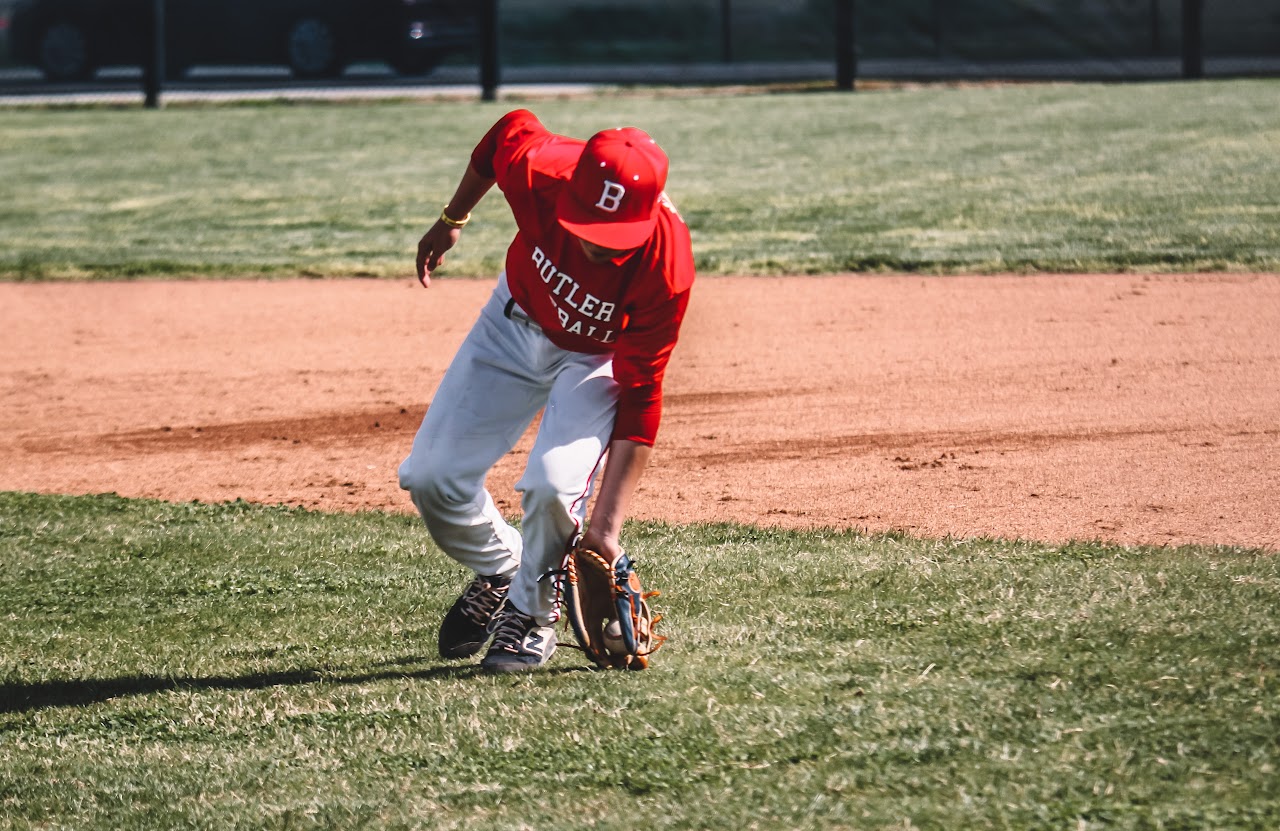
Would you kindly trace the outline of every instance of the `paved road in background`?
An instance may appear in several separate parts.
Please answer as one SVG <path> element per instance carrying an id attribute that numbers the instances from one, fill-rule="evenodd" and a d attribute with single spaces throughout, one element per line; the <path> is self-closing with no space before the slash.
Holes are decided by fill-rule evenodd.
<path id="1" fill-rule="evenodd" d="M 426 77 L 408 78 L 397 76 L 381 63 L 355 66 L 338 79 L 322 81 L 295 81 L 286 69 L 273 67 L 197 68 L 183 79 L 166 83 L 162 101 L 451 97 L 479 97 L 481 89 L 476 67 L 442 67 Z M 835 61 L 750 63 L 746 62 L 673 65 L 515 67 L 502 70 L 499 94 L 570 94 L 606 87 L 656 85 L 721 85 L 811 82 L 835 79 Z M 1182 69 L 1178 58 L 1057 62 L 980 63 L 957 60 L 860 60 L 858 67 L 858 80 L 938 81 L 1017 80 L 1130 80 L 1177 79 Z M 106 70 L 88 83 L 47 83 L 35 69 L 0 68 L 0 105 L 99 103 L 128 103 L 142 100 L 140 71 L 134 70 Z M 1205 77 L 1280 76 L 1280 58 L 1205 59 Z"/>

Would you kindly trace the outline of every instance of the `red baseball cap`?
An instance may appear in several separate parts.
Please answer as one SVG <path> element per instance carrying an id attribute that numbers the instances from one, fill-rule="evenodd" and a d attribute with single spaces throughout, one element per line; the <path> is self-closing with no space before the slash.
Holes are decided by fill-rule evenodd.
<path id="1" fill-rule="evenodd" d="M 649 239 L 656 224 L 660 196 L 664 189 L 669 165 L 667 156 L 647 133 L 635 127 L 622 127 L 599 132 L 588 140 L 570 180 L 562 189 L 556 208 L 560 225 L 575 236 L 605 248 L 621 250 L 639 247 Z"/>

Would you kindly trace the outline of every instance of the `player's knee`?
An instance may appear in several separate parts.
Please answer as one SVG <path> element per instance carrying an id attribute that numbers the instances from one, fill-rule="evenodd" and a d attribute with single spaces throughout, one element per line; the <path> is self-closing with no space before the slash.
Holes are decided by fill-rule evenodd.
<path id="1" fill-rule="evenodd" d="M 418 458 L 410 457 L 399 468 L 399 483 L 401 488 L 409 492 L 414 502 L 423 510 L 453 506 L 469 501 L 470 496 L 464 493 L 464 489 L 456 478 L 449 470 L 441 465 L 433 463 L 429 457 Z"/>
<path id="2" fill-rule="evenodd" d="M 526 514 L 540 512 L 546 508 L 559 504 L 559 494 L 557 490 L 542 482 L 523 488 L 521 496 L 522 500 L 522 507 Z"/>
<path id="3" fill-rule="evenodd" d="M 532 460 L 517 488 L 522 492 L 522 504 L 526 513 L 563 506 L 575 500 L 585 488 L 585 484 L 574 477 L 558 474 L 547 466 Z"/>

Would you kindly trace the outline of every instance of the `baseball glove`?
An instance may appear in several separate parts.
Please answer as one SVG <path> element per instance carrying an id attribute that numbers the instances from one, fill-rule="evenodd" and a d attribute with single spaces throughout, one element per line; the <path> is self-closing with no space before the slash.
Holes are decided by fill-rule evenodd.
<path id="1" fill-rule="evenodd" d="M 654 634 L 654 628 L 662 616 L 651 613 L 647 600 L 660 594 L 655 591 L 645 592 L 630 560 L 623 554 L 611 565 L 599 552 L 573 545 L 566 556 L 564 571 L 565 581 L 565 611 L 579 645 L 591 661 L 601 668 L 643 670 L 649 665 L 649 656 L 665 642 L 665 637 Z"/>

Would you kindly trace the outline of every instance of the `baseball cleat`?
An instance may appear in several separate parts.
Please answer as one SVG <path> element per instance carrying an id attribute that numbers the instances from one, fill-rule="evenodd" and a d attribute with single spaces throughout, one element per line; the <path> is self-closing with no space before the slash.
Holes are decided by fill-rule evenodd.
<path id="1" fill-rule="evenodd" d="M 481 663 L 481 668 L 489 672 L 516 672 L 533 670 L 548 663 L 556 649 L 556 638 L 554 626 L 539 626 L 533 618 L 525 615 L 513 606 L 507 605 L 500 614 L 495 627 L 493 641 Z"/>
<path id="2" fill-rule="evenodd" d="M 495 619 L 504 606 L 511 581 L 510 576 L 477 576 L 455 602 L 443 620 L 439 633 L 439 654 L 445 658 L 465 658 L 476 654 L 489 639 Z"/>

